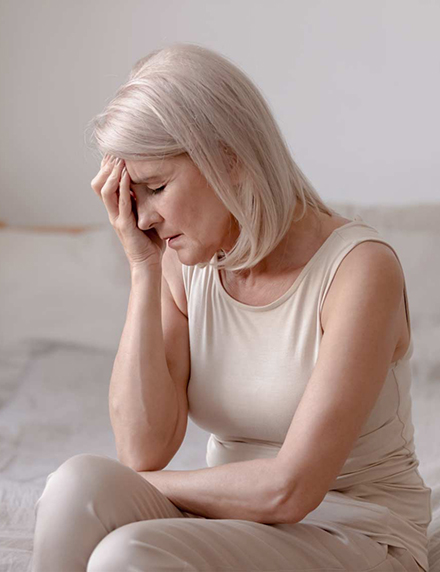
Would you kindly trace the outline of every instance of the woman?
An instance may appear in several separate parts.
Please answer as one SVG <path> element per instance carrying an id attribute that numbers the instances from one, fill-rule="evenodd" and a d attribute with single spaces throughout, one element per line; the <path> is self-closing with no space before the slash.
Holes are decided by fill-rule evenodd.
<path id="1" fill-rule="evenodd" d="M 294 162 L 264 99 L 246 75 L 221 55 L 196 45 L 178 44 L 157 50 L 138 62 L 105 111 L 94 120 L 94 136 L 104 158 L 91 186 L 103 202 L 130 263 L 132 284 L 127 316 L 110 383 L 109 401 L 118 459 L 86 454 L 70 458 L 50 476 L 36 507 L 33 571 L 45 571 L 276 571 L 323 570 L 428 571 L 426 530 L 431 518 L 430 493 L 419 473 L 414 447 L 410 395 L 412 342 L 405 280 L 397 254 L 378 232 L 359 218 L 348 220 L 326 206 Z M 207 453 L 208 468 L 191 471 L 163 471 L 178 450 L 186 433 L 188 410 L 196 423 L 211 433 Z"/>

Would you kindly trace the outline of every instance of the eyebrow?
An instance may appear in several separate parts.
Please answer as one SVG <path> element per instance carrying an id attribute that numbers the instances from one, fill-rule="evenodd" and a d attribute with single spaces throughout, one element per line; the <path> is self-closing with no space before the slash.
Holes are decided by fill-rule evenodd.
<path id="1" fill-rule="evenodd" d="M 136 181 L 133 179 L 131 179 L 133 184 L 137 184 L 136 185 L 140 184 L 147 183 L 160 178 L 162 176 L 158 175 L 153 175 L 151 176 L 142 178 L 141 180 L 137 181 Z"/>

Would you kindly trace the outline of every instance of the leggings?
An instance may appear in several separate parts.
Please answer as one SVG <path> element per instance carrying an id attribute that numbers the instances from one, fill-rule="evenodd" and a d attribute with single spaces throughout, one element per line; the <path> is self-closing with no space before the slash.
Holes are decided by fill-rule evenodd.
<path id="1" fill-rule="evenodd" d="M 81 454 L 70 458 L 47 477 L 45 487 L 35 506 L 36 519 L 31 572 L 279 572 L 313 571 L 388 572 L 418 572 L 422 570 L 407 550 L 382 544 L 343 525 L 331 525 L 328 530 L 305 522 L 286 524 L 265 524 L 235 519 L 211 519 L 180 510 L 160 491 L 135 471 L 108 456 Z"/>

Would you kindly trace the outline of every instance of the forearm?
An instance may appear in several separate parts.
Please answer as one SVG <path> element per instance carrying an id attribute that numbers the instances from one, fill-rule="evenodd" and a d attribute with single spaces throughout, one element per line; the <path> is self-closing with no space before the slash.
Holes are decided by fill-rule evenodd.
<path id="1" fill-rule="evenodd" d="M 279 506 L 284 496 L 282 484 L 277 472 L 277 460 L 270 458 L 231 463 L 209 468 L 187 471 L 171 471 L 167 470 L 138 473 L 155 486 L 180 509 L 209 518 L 224 519 L 240 519 L 269 524 L 278 523 Z"/>
<path id="2" fill-rule="evenodd" d="M 150 467 L 152 471 L 162 467 L 162 461 L 166 456 L 166 451 L 174 433 L 177 422 L 178 410 L 176 390 L 167 365 L 163 336 L 161 314 L 161 272 L 133 274 L 127 316 L 113 368 L 109 391 L 109 409 L 119 460 L 134 469 Z M 165 458 L 164 465 L 169 461 Z"/>

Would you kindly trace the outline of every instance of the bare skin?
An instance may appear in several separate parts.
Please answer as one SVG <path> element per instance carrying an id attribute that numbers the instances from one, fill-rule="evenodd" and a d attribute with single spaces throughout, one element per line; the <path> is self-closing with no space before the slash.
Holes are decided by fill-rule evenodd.
<path id="1" fill-rule="evenodd" d="M 247 271 L 235 272 L 226 272 L 222 270 L 220 274 L 223 285 L 230 295 L 239 301 L 252 305 L 265 305 L 278 298 L 291 286 L 304 267 L 335 229 L 350 222 L 350 220 L 339 216 L 332 216 L 322 213 L 317 214 L 309 210 L 301 220 L 293 223 L 289 231 L 279 245 L 266 258 L 253 268 Z M 295 211 L 295 216 L 299 209 L 299 204 Z"/>

